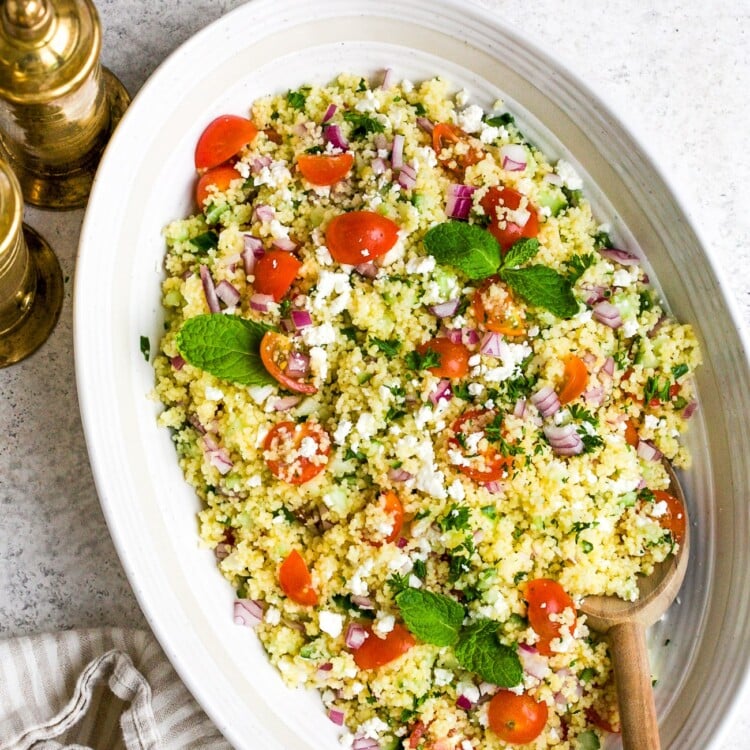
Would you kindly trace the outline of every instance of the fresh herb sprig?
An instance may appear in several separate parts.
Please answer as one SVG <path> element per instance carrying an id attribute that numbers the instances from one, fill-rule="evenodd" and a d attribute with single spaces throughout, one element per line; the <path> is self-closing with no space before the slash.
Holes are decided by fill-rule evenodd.
<path id="1" fill-rule="evenodd" d="M 464 606 L 450 597 L 423 589 L 405 588 L 396 595 L 395 599 L 407 628 L 422 641 L 441 647 L 453 647 L 457 661 L 464 669 L 476 673 L 485 680 L 502 687 L 512 687 L 521 683 L 523 672 L 516 650 L 501 643 L 498 637 L 499 623 L 488 619 L 481 619 L 464 626 L 466 612 Z"/>
<path id="2" fill-rule="evenodd" d="M 463 272 L 471 279 L 483 279 L 497 274 L 515 293 L 530 305 L 544 308 L 559 318 L 570 318 L 578 312 L 580 305 L 573 294 L 570 280 L 553 269 L 539 264 L 523 266 L 538 253 L 540 245 L 537 239 L 522 239 L 515 243 L 503 259 L 499 243 L 492 234 L 478 226 L 458 221 L 448 221 L 434 227 L 425 234 L 424 241 L 427 250 L 439 263 L 452 266 Z"/>

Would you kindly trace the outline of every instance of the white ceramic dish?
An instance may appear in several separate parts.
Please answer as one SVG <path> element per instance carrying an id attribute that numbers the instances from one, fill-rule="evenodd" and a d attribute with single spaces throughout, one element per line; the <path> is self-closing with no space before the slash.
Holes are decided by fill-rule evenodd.
<path id="1" fill-rule="evenodd" d="M 696 464 L 686 480 L 695 544 L 680 602 L 653 631 L 653 661 L 659 679 L 656 694 L 665 748 L 703 750 L 716 741 L 747 672 L 750 655 L 750 554 L 746 499 L 750 485 L 750 436 L 745 426 L 750 407 L 750 372 L 733 311 L 710 260 L 675 197 L 644 152 L 602 103 L 565 69 L 488 14 L 454 0 L 328 0 L 316 4 L 282 0 L 254 0 L 197 34 L 162 65 L 136 98 L 106 152 L 93 189 L 81 237 L 75 289 L 75 345 L 79 397 L 91 461 L 107 522 L 135 593 L 165 651 L 197 699 L 235 747 L 267 750 L 336 748 L 336 729 L 326 718 L 315 695 L 289 691 L 268 663 L 252 631 L 232 625 L 232 592 L 216 570 L 212 553 L 198 548 L 195 515 L 199 503 L 182 479 L 168 433 L 156 427 L 157 405 L 148 399 L 154 374 L 139 352 L 139 336 L 148 335 L 154 348 L 161 332 L 160 292 L 163 225 L 191 210 L 194 142 L 208 119 L 223 112 L 245 113 L 256 95 L 328 80 L 342 70 L 371 74 L 389 65 L 413 81 L 441 74 L 486 107 L 502 94 L 528 134 L 552 157 L 564 155 L 579 166 L 600 217 L 612 220 L 621 239 L 646 255 L 675 314 L 699 329 L 706 363 L 698 375 L 702 407 L 689 436 Z"/>

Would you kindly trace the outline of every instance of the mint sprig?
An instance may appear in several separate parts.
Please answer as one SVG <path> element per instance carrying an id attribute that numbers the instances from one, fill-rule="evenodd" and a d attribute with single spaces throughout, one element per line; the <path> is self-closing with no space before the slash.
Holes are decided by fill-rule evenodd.
<path id="1" fill-rule="evenodd" d="M 406 588 L 395 597 L 406 625 L 411 632 L 423 641 L 439 646 L 451 646 L 457 643 L 465 614 L 464 609 L 457 601 L 448 597 L 420 589 Z"/>
<path id="2" fill-rule="evenodd" d="M 422 641 L 441 647 L 453 646 L 456 658 L 461 667 L 477 674 L 484 680 L 503 687 L 513 687 L 522 681 L 522 668 L 516 651 L 500 642 L 498 635 L 499 623 L 488 619 L 479 620 L 463 627 L 466 610 L 460 603 L 450 597 L 423 589 L 405 588 L 396 595 L 395 599 L 407 628 Z"/>
<path id="3" fill-rule="evenodd" d="M 177 335 L 177 347 L 180 354 L 188 363 L 224 380 L 244 385 L 259 385 L 272 384 L 276 382 L 264 367 L 260 355 L 260 344 L 264 334 L 271 329 L 266 325 L 234 316 L 219 314 L 207 314 L 193 317 L 185 321 Z"/>
<path id="4" fill-rule="evenodd" d="M 487 618 L 473 623 L 464 630 L 458 643 L 455 648 L 456 657 L 461 666 L 469 671 L 477 673 L 486 681 L 502 687 L 511 687 L 521 683 L 523 671 L 516 651 L 500 642 L 497 635 L 498 623 Z"/>
<path id="5" fill-rule="evenodd" d="M 459 221 L 449 221 L 431 228 L 424 236 L 425 249 L 442 265 L 449 265 L 461 271 L 470 279 L 483 279 L 497 274 L 513 292 L 530 305 L 543 308 L 560 318 L 569 318 L 578 313 L 579 305 L 573 293 L 570 280 L 553 269 L 542 265 L 522 266 L 536 255 L 540 247 L 538 240 L 527 237 L 514 243 L 503 259 L 499 244 L 492 234 L 479 226 Z"/>

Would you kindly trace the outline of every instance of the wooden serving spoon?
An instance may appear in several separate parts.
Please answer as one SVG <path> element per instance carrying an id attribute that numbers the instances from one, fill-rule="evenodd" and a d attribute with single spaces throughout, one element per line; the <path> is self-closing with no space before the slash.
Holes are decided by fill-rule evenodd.
<path id="1" fill-rule="evenodd" d="M 587 616 L 587 624 L 593 629 L 608 636 L 614 668 L 622 735 L 623 750 L 661 750 L 646 640 L 646 629 L 659 620 L 675 599 L 685 576 L 689 555 L 689 521 L 683 493 L 671 466 L 665 460 L 665 465 L 671 481 L 670 493 L 681 501 L 686 517 L 684 538 L 676 555 L 671 555 L 655 567 L 652 575 L 639 579 L 639 598 L 631 603 L 614 596 L 586 596 L 580 608 Z"/>

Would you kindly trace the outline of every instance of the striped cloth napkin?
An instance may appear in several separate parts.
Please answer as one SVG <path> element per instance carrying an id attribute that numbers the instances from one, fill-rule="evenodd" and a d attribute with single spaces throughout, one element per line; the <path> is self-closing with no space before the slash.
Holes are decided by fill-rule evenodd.
<path id="1" fill-rule="evenodd" d="M 232 750 L 222 737 L 194 700 L 176 674 L 153 636 L 148 632 L 113 628 L 61 632 L 16 638 L 0 642 L 0 750 L 199 750 Z"/>

